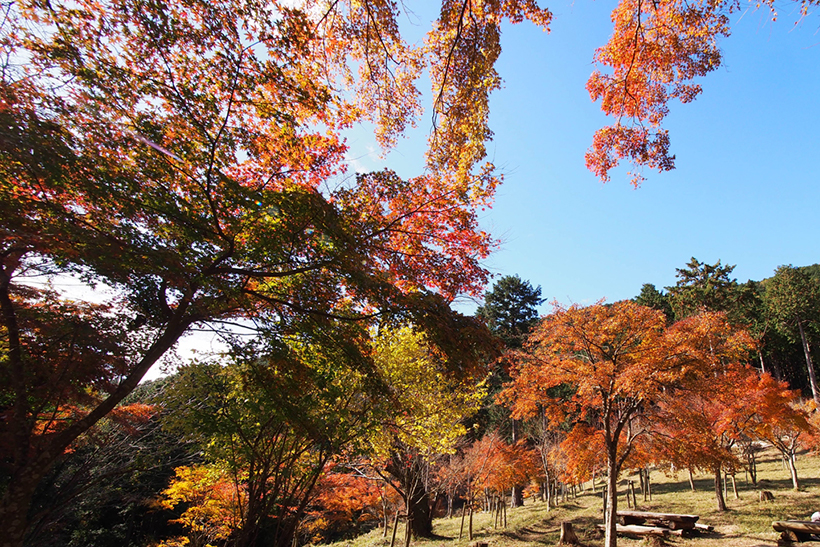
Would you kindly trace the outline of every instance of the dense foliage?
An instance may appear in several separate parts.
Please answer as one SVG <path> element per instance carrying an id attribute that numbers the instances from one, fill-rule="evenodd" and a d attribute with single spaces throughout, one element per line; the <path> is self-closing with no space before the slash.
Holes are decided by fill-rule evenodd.
<path id="1" fill-rule="evenodd" d="M 675 409 L 658 394 L 689 381 L 696 395 L 687 411 L 723 402 L 696 385 L 704 370 L 764 396 L 749 429 L 710 427 L 723 458 L 710 460 L 717 472 L 734 462 L 729 451 L 743 437 L 805 439 L 810 428 L 789 387 L 818 394 L 812 350 L 817 344 L 820 291 L 815 272 L 782 266 L 771 280 L 738 286 L 726 264 L 688 263 L 667 295 L 647 285 L 637 302 L 562 309 L 539 321 L 540 290 L 514 276 L 499 280 L 474 319 L 450 309 L 456 296 L 480 294 L 490 276 L 482 264 L 496 243 L 478 227 L 478 211 L 490 205 L 500 179 L 486 159 L 490 93 L 501 86 L 495 66 L 503 22 L 529 21 L 547 30 L 552 15 L 533 0 L 442 1 L 440 15 L 421 44 L 407 44 L 397 24 L 406 6 L 384 1 L 171 0 L 27 1 L 4 3 L 0 31 L 0 511 L 4 546 L 125 542 L 287 546 L 300 537 L 328 537 L 319 525 L 300 533 L 305 521 L 338 523 L 340 513 L 365 525 L 378 499 L 370 481 L 392 488 L 404 507 L 379 490 L 382 523 L 390 506 L 404 513 L 415 535 L 430 535 L 438 498 L 458 499 L 472 508 L 480 490 L 497 500 L 533 479 L 549 492 L 555 479 L 581 480 L 597 462 L 590 454 L 568 449 L 585 437 L 606 448 L 610 486 L 653 424 L 673 428 Z M 586 163 L 604 181 L 620 159 L 664 170 L 674 166 L 664 122 L 670 100 L 691 101 L 701 90 L 692 81 L 721 65 L 717 38 L 726 34 L 734 2 L 621 2 L 613 12 L 614 36 L 594 56 L 601 67 L 587 83 L 590 94 L 617 123 L 597 132 Z M 405 180 L 389 170 L 349 175 L 343 131 L 367 122 L 386 149 L 419 119 L 422 100 L 417 84 L 425 70 L 433 87 L 433 119 L 424 172 Z M 171 359 L 181 337 L 200 329 L 220 335 L 225 351 L 185 365 L 152 396 L 128 401 L 149 369 Z M 509 444 L 496 411 L 479 415 L 469 436 L 466 424 L 484 396 L 482 383 L 499 347 L 491 332 L 510 349 L 488 381 L 496 390 L 513 375 L 503 398 L 527 427 L 511 422 Z M 366 502 L 335 505 L 326 491 L 335 482 L 365 496 Z M 763 375 L 744 366 L 738 348 L 753 346 Z M 436 473 L 450 455 L 453 473 Z M 66 280 L 81 288 L 71 293 L 58 289 Z M 149 464 L 148 453 L 161 454 L 161 465 Z M 92 516 L 105 505 L 106 525 Z M 793 461 L 794 442 L 780 449 Z"/>

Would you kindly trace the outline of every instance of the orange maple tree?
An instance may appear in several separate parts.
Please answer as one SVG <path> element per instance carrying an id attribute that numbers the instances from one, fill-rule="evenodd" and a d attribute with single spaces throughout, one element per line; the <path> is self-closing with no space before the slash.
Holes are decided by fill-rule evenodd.
<path id="1" fill-rule="evenodd" d="M 603 181 L 609 180 L 610 171 L 624 159 L 633 165 L 632 182 L 636 186 L 643 180 L 642 167 L 664 171 L 674 168 L 675 156 L 670 153 L 670 139 L 663 123 L 669 111 L 669 103 L 676 99 L 684 103 L 694 100 L 703 90 L 695 80 L 718 68 L 722 61 L 719 39 L 730 35 L 730 14 L 742 8 L 738 0 L 672 0 L 660 2 L 644 0 L 620 0 L 611 15 L 614 28 L 609 41 L 595 52 L 595 62 L 604 69 L 594 71 L 586 85 L 593 101 L 600 100 L 602 112 L 614 118 L 614 123 L 597 131 L 586 155 L 587 167 Z M 769 7 L 774 21 L 777 17 L 774 0 L 748 4 L 753 9 L 763 5 Z M 806 16 L 809 6 L 817 4 L 816 0 L 800 0 L 800 14 Z"/>
<path id="2" fill-rule="evenodd" d="M 748 406 L 747 377 L 754 372 L 738 364 L 709 377 L 701 377 L 695 382 L 690 381 L 686 390 L 665 397 L 659 403 L 659 415 L 656 430 L 655 457 L 670 462 L 681 468 L 704 470 L 713 474 L 717 509 L 724 512 L 727 508 L 722 486 L 722 473 L 727 472 L 733 474 L 741 465 L 737 455 L 733 449 L 742 437 L 752 431 L 755 409 Z"/>
<path id="3" fill-rule="evenodd" d="M 392 494 L 392 502 L 399 503 L 398 495 L 389 490 L 382 490 L 376 480 L 333 464 L 328 467 L 318 481 L 311 504 L 302 527 L 303 533 L 313 543 L 349 535 L 353 537 L 361 534 L 365 525 L 381 520 L 383 505 L 387 501 L 384 496 Z"/>
<path id="4" fill-rule="evenodd" d="M 651 420 L 648 414 L 654 402 L 676 384 L 690 375 L 741 356 L 748 338 L 728 325 L 720 314 L 708 314 L 683 321 L 668 329 L 662 312 L 624 301 L 608 305 L 558 307 L 535 328 L 512 374 L 513 380 L 499 398 L 512 406 L 514 416 L 522 418 L 535 415 L 542 407 L 553 406 L 560 408 L 566 422 L 583 425 L 588 436 L 601 437 L 606 460 L 607 486 L 610 493 L 616 492 L 618 476 L 639 438 L 646 433 Z M 618 496 L 608 495 L 606 509 L 606 546 L 616 545 L 615 522 Z M 571 396 L 563 396 L 553 388 L 562 385 L 572 386 Z"/>
<path id="5" fill-rule="evenodd" d="M 788 463 L 794 491 L 800 488 L 796 463 L 797 452 L 802 446 L 811 445 L 817 436 L 818 430 L 810 421 L 811 415 L 817 413 L 814 401 L 803 402 L 798 391 L 790 390 L 787 383 L 777 380 L 767 373 L 759 374 L 749 374 L 746 383 L 746 398 L 750 407 L 755 409 L 753 435 L 757 439 L 768 442 L 777 449 Z"/>

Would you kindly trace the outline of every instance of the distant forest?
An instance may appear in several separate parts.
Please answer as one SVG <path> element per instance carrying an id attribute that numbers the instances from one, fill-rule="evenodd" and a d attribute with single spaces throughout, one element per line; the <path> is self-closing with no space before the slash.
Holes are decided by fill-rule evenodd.
<path id="1" fill-rule="evenodd" d="M 659 290 L 652 284 L 644 284 L 639 295 L 633 299 L 637 303 L 664 311 L 670 321 L 678 320 L 698 311 L 705 310 L 726 312 L 734 322 L 744 325 L 758 341 L 755 366 L 779 379 L 787 381 L 792 388 L 801 390 L 808 397 L 812 396 L 811 380 L 806 363 L 807 358 L 816 363 L 820 329 L 820 264 L 799 267 L 783 266 L 778 268 L 773 276 L 759 281 L 750 280 L 741 284 L 731 276 L 734 266 L 722 265 L 719 261 L 711 266 L 693 258 L 686 266 L 677 270 L 677 285 Z"/>

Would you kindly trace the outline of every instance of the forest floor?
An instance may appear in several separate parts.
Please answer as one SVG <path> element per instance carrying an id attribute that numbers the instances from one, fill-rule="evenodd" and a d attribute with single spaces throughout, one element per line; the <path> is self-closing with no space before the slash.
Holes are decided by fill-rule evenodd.
<path id="1" fill-rule="evenodd" d="M 667 475 L 659 471 L 652 471 L 652 500 L 645 500 L 638 487 L 637 475 L 623 477 L 619 484 L 625 485 L 626 480 L 635 480 L 638 510 L 671 513 L 695 514 L 700 516 L 699 523 L 714 526 L 714 532 L 691 538 L 669 537 L 661 541 L 618 537 L 618 546 L 637 547 L 665 545 L 671 547 L 769 547 L 777 545 L 779 534 L 772 529 L 771 522 L 778 520 L 809 520 L 812 513 L 820 510 L 820 457 L 801 453 L 796 461 L 801 490 L 793 491 L 789 472 L 777 452 L 768 450 L 758 456 L 758 487 L 753 486 L 742 471 L 736 478 L 738 497 L 734 495 L 730 481 L 726 501 L 728 511 L 718 512 L 714 489 L 714 478 L 704 475 L 695 475 L 695 489 L 692 493 L 687 472 Z M 602 523 L 602 499 L 600 487 L 593 493 L 588 482 L 585 491 L 548 510 L 546 503 L 527 499 L 523 507 L 508 509 L 506 528 L 494 528 L 492 515 L 488 513 L 475 513 L 473 541 L 467 540 L 466 523 L 463 538 L 459 539 L 460 517 L 436 519 L 433 527 L 438 539 L 411 541 L 414 547 L 467 547 L 474 542 L 486 542 L 491 547 L 538 547 L 558 544 L 561 522 L 570 522 L 584 547 L 600 547 L 605 542 L 595 526 Z M 355 539 L 336 543 L 333 547 L 390 547 L 390 536 L 384 537 L 382 528 Z M 618 502 L 619 510 L 628 510 L 625 494 L 626 487 L 622 485 Z M 760 490 L 772 491 L 774 498 L 770 501 L 760 501 Z M 396 541 L 396 547 L 405 547 L 401 526 Z"/>

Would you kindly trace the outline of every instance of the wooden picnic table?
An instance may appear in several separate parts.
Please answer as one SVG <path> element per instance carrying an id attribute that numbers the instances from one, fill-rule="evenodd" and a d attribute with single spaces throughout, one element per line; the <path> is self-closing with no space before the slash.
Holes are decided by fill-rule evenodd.
<path id="1" fill-rule="evenodd" d="M 773 521 L 772 526 L 775 531 L 781 532 L 781 541 L 787 543 L 793 542 L 816 541 L 820 535 L 820 522 L 806 521 Z"/>
<path id="2" fill-rule="evenodd" d="M 624 525 L 640 525 L 657 526 L 674 530 L 691 530 L 695 529 L 699 515 L 694 515 L 652 512 L 632 511 L 617 511 L 618 520 Z"/>

